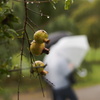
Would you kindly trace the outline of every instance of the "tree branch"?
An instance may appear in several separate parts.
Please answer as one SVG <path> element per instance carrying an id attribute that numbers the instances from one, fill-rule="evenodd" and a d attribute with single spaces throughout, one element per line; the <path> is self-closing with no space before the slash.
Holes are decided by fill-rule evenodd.
<path id="1" fill-rule="evenodd" d="M 19 73 L 18 86 L 18 100 L 19 100 L 20 87 L 22 75 L 22 62 L 23 56 L 24 46 L 24 42 L 25 38 L 26 28 L 27 16 L 27 7 L 26 0 L 24 0 L 24 4 L 25 12 L 25 17 L 23 29 L 24 31 L 22 41 L 21 53 L 20 64 L 20 69 L 21 69 Z"/>
<path id="2" fill-rule="evenodd" d="M 39 26 L 37 25 L 28 17 L 27 19 L 34 25 L 39 29 Z"/>
<path id="3" fill-rule="evenodd" d="M 34 11 L 31 9 L 27 7 L 28 10 L 32 12 L 41 16 L 44 16 L 48 18 L 49 16 L 45 14 L 41 13 L 43 12 L 38 12 Z"/>
<path id="4" fill-rule="evenodd" d="M 34 28 L 27 22 L 27 25 L 35 32 Z"/>
<path id="5" fill-rule="evenodd" d="M 43 3 L 47 3 L 51 1 L 49 0 L 48 1 L 46 0 L 42 1 L 24 1 L 25 3 L 29 2 L 27 3 L 39 3 L 37 4 Z M 13 0 L 17 2 L 22 2 L 22 0 Z"/>

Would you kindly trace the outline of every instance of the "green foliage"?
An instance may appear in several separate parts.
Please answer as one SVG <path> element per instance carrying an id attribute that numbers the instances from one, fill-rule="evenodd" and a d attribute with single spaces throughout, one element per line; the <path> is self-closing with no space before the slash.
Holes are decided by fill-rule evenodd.
<path id="1" fill-rule="evenodd" d="M 65 0 L 64 9 L 67 10 L 68 10 L 73 2 L 73 0 Z M 55 4 L 58 3 L 59 0 L 52 0 L 54 4 L 55 2 Z"/>
<path id="2" fill-rule="evenodd" d="M 62 14 L 63 15 L 60 15 L 54 19 L 54 21 L 49 22 L 47 27 L 45 27 L 48 31 L 52 32 L 57 31 L 69 31 L 73 33 L 76 31 L 77 31 L 77 27 L 74 25 L 73 20 L 69 19 L 66 15 Z M 59 23 L 60 23 L 60 24 L 59 25 Z"/>
<path id="3" fill-rule="evenodd" d="M 18 54 L 14 54 L 12 57 L 12 61 L 11 59 L 12 63 L 13 68 L 12 69 L 16 68 L 20 68 L 20 54 L 16 53 Z M 22 68 L 28 68 L 30 64 L 29 63 L 28 59 L 27 58 L 23 56 Z"/>
<path id="4" fill-rule="evenodd" d="M 0 78 L 3 77 L 4 74 L 8 74 L 9 73 L 8 70 L 10 69 L 11 63 L 11 58 L 5 58 L 5 60 L 0 58 L 1 63 L 0 66 Z"/>
<path id="5" fill-rule="evenodd" d="M 99 7 L 100 3 L 100 0 L 95 0 L 92 2 L 87 1 L 89 0 L 75 0 L 73 4 L 70 6 L 68 10 L 64 12 L 64 10 L 62 8 L 63 3 L 64 5 L 63 1 L 59 1 L 58 2 L 56 6 L 57 8 L 55 12 L 52 12 L 51 18 L 53 14 L 53 18 L 49 23 L 49 24 L 44 27 L 46 29 L 51 32 L 56 31 L 63 30 L 70 31 L 74 34 L 82 34 L 80 35 L 84 34 L 88 36 L 88 39 L 91 46 L 96 48 L 100 47 L 100 33 L 99 35 L 100 29 L 100 10 L 99 12 L 100 6 Z M 56 12 L 60 13 L 57 16 Z M 60 2 L 60 4 L 58 3 Z M 68 0 L 67 1 L 68 3 Z M 65 17 L 62 17 L 63 16 Z"/>
<path id="6" fill-rule="evenodd" d="M 100 68 L 99 65 L 94 65 L 94 64 L 90 67 L 92 67 L 92 72 L 91 73 L 87 73 L 89 74 L 85 77 L 81 78 L 78 77 L 78 78 L 77 82 L 78 81 L 76 85 L 75 83 L 75 86 L 73 87 L 77 88 L 81 88 L 86 87 L 90 86 L 88 87 L 95 85 L 99 85 L 100 83 L 100 76 L 99 78 L 100 74 L 99 72 Z"/>
<path id="7" fill-rule="evenodd" d="M 73 2 L 73 0 L 65 0 L 65 7 L 64 5 L 65 10 L 68 10 L 71 5 Z"/>
<path id="8" fill-rule="evenodd" d="M 0 90 L 0 97 L 4 98 L 2 99 L 5 100 L 12 100 L 11 95 L 11 91 L 8 89 L 4 90 L 2 87 Z"/>
<path id="9" fill-rule="evenodd" d="M 89 42 L 92 47 L 98 48 L 100 46 L 99 42 L 100 44 L 100 33 L 99 35 L 100 29 L 100 22 L 99 24 L 100 20 L 100 13 L 98 9 L 99 9 L 99 6 L 96 5 L 100 5 L 100 1 L 96 0 L 95 1 L 91 3 L 92 2 L 84 1 L 80 6 L 79 4 L 78 9 L 74 10 L 74 13 L 73 11 L 71 16 L 73 20 L 74 20 L 76 25 L 79 30 L 79 33 L 82 34 L 86 34 L 88 36 Z"/>
<path id="10" fill-rule="evenodd" d="M 12 44 L 10 44 L 12 40 L 10 39 L 14 39 L 17 35 L 18 37 L 18 34 L 15 29 L 14 27 L 14 23 L 19 23 L 18 17 L 16 16 L 15 15 L 13 9 L 9 6 L 7 2 L 9 1 L 7 0 L 1 0 L 0 3 L 0 77 L 4 76 L 2 75 L 4 74 L 8 74 L 8 70 L 10 69 L 12 65 L 11 60 L 11 56 L 13 52 L 9 49 L 12 49 L 13 50 L 12 46 L 11 48 Z M 16 48 L 15 46 L 14 49 Z M 13 43 L 15 43 L 14 41 Z"/>
<path id="11" fill-rule="evenodd" d="M 17 35 L 18 35 L 16 31 L 14 30 L 13 23 L 18 23 L 18 16 L 17 18 L 14 14 L 14 12 L 9 6 L 8 7 L 6 3 L 3 3 L 3 0 L 0 4 L 0 38 L 5 38 L 6 37 L 10 38 L 14 38 L 15 33 Z"/>
<path id="12" fill-rule="evenodd" d="M 60 0 L 51 0 L 55 3 L 56 3 Z"/>
<path id="13" fill-rule="evenodd" d="M 75 84 L 75 88 L 80 88 L 84 87 L 89 86 L 100 84 L 100 76 L 99 78 L 100 74 L 99 72 L 100 68 L 99 65 L 100 67 L 100 55 L 99 57 L 100 53 L 100 48 L 97 49 L 91 48 L 86 57 L 84 62 L 82 64 L 80 68 L 79 69 L 85 68 L 86 70 L 87 68 L 87 73 L 88 71 L 87 76 L 83 77 L 79 77 L 76 73 L 75 75 L 77 82 L 77 84 Z"/>

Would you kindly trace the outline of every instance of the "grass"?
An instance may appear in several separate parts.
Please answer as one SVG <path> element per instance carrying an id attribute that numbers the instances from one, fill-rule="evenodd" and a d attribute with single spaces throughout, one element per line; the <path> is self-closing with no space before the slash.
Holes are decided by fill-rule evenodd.
<path id="1" fill-rule="evenodd" d="M 79 79 L 79 82 L 78 80 L 77 84 L 74 85 L 74 88 L 80 88 L 87 87 L 95 85 L 100 85 L 100 66 L 98 65 L 93 65 L 92 68 L 92 72 L 89 73 L 86 77 Z"/>
<path id="2" fill-rule="evenodd" d="M 88 61 L 100 61 L 100 48 L 97 49 L 91 48 L 89 52 L 88 51 L 87 55 L 85 59 Z"/>
<path id="3" fill-rule="evenodd" d="M 91 49 L 87 55 L 85 59 L 87 62 L 91 63 L 90 66 L 89 66 L 92 71 L 88 70 L 88 72 L 89 72 L 87 76 L 83 78 L 80 78 L 77 83 L 77 84 L 74 85 L 74 88 L 80 88 L 87 87 L 95 85 L 100 85 L 100 47 L 99 49 L 95 49 L 91 48 Z"/>

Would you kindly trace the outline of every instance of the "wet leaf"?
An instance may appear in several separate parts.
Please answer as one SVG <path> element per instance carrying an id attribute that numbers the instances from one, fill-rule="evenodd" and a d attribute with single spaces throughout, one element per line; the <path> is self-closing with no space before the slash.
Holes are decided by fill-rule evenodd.
<path id="1" fill-rule="evenodd" d="M 67 10 L 68 10 L 71 5 L 72 1 L 73 0 L 65 0 L 65 4 L 64 9 Z"/>
<path id="2" fill-rule="evenodd" d="M 52 0 L 54 4 L 55 3 L 56 3 L 60 0 Z"/>

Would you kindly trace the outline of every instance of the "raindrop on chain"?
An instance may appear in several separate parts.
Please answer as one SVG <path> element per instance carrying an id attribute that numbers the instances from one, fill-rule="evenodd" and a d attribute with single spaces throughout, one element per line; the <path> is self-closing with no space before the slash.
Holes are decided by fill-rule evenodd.
<path id="1" fill-rule="evenodd" d="M 74 1 L 75 0 L 72 0 L 72 4 Z"/>
<path id="2" fill-rule="evenodd" d="M 50 16 L 47 16 L 47 18 L 50 18 Z"/>
<path id="3" fill-rule="evenodd" d="M 32 5 L 34 2 L 31 2 Z"/>
<path id="4" fill-rule="evenodd" d="M 37 2 L 40 3 L 40 1 Z"/>
<path id="5" fill-rule="evenodd" d="M 1 3 L 4 4 L 3 0 Z"/>
<path id="6" fill-rule="evenodd" d="M 39 12 L 41 13 L 41 9 Z"/>
<path id="7" fill-rule="evenodd" d="M 41 16 L 43 16 L 43 13 L 41 13 Z"/>
<path id="8" fill-rule="evenodd" d="M 56 10 L 56 7 L 53 5 L 54 10 Z"/>
<path id="9" fill-rule="evenodd" d="M 7 4 L 9 4 L 8 0 L 6 3 Z"/>
<path id="10" fill-rule="evenodd" d="M 28 4 L 29 4 L 29 2 L 25 2 Z"/>
<path id="11" fill-rule="evenodd" d="M 10 75 L 7 75 L 8 78 L 10 78 Z"/>
<path id="12" fill-rule="evenodd" d="M 13 57 L 9 57 L 9 60 L 13 59 L 11 58 Z"/>

